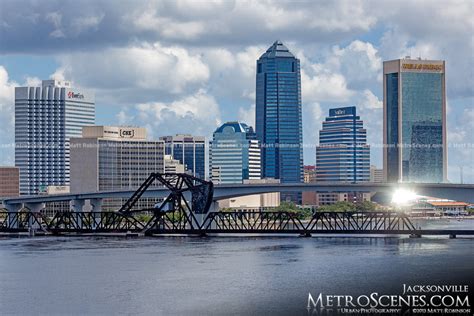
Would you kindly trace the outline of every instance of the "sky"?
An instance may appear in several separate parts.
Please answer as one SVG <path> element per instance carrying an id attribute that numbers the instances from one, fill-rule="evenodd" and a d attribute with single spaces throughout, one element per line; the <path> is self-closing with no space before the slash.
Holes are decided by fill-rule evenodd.
<path id="1" fill-rule="evenodd" d="M 474 183 L 474 1 L 446 0 L 416 1 L 399 0 L 393 1 L 269 1 L 199 1 L 177 0 L 172 1 L 42 0 L 1 0 L 0 8 L 0 165 L 14 165 L 14 86 L 40 85 L 42 79 L 68 80 L 76 87 L 94 91 L 96 98 L 96 124 L 145 126 L 151 138 L 179 133 L 187 133 L 209 137 L 218 126 L 226 121 L 239 120 L 255 126 L 255 62 L 275 40 L 280 40 L 301 60 L 304 156 L 304 164 L 315 164 L 315 149 L 321 124 L 331 108 L 355 105 L 368 131 L 368 140 L 371 145 L 371 163 L 382 168 L 382 62 L 407 56 L 446 60 L 448 159 L 448 177 L 451 182 L 460 182 L 462 165 L 464 183 Z"/>

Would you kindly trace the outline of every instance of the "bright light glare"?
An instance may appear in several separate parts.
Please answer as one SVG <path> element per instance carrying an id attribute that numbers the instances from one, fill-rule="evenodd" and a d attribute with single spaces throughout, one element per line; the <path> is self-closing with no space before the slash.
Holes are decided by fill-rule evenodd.
<path id="1" fill-rule="evenodd" d="M 416 199 L 418 196 L 415 192 L 404 189 L 397 189 L 394 193 L 392 197 L 392 203 L 398 204 L 401 205 L 405 205 Z"/>

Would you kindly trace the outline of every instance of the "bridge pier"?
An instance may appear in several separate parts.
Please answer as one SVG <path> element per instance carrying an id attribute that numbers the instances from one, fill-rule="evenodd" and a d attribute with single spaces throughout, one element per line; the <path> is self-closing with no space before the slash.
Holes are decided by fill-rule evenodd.
<path id="1" fill-rule="evenodd" d="M 28 228 L 30 236 L 34 237 L 36 229 L 44 229 L 39 224 L 34 222 L 34 216 L 40 213 L 42 209 L 46 208 L 45 207 L 45 203 L 25 203 L 25 207 L 29 209 L 32 214 L 28 217 Z"/>
<path id="2" fill-rule="evenodd" d="M 85 200 L 79 199 L 75 199 L 70 201 L 70 206 L 72 211 L 76 213 L 81 212 L 83 212 L 84 204 L 85 204 Z M 79 216 L 77 216 L 77 223 L 78 227 L 82 227 L 82 218 Z"/>
<path id="3" fill-rule="evenodd" d="M 92 215 L 93 213 L 94 220 L 92 223 L 92 229 L 96 230 L 97 226 L 96 222 L 100 221 L 102 203 L 102 199 L 90 199 L 89 202 L 92 208 L 91 209 Z"/>

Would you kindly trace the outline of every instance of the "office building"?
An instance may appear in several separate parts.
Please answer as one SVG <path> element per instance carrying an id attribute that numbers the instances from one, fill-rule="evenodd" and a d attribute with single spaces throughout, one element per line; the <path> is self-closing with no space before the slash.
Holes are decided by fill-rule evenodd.
<path id="1" fill-rule="evenodd" d="M 206 139 L 202 136 L 196 136 L 179 134 L 174 136 L 168 136 L 160 137 L 160 140 L 163 140 L 165 144 L 165 154 L 171 156 L 185 166 L 185 170 L 195 177 L 203 179 L 205 178 L 206 144 Z"/>
<path id="2" fill-rule="evenodd" d="M 363 122 L 356 113 L 356 107 L 352 106 L 351 107 L 337 108 L 329 110 L 329 115 L 322 124 L 322 128 L 319 133 L 319 144 L 316 148 L 316 178 L 318 182 L 322 181 L 327 182 L 347 182 L 351 183 L 366 182 L 370 181 L 370 148 L 367 142 L 367 133 L 363 126 Z"/>
<path id="3" fill-rule="evenodd" d="M 366 131 L 363 126 L 363 122 L 357 114 L 355 106 L 348 107 L 329 109 L 329 115 L 322 124 L 322 128 L 319 134 L 319 144 L 316 148 L 316 182 L 331 182 L 354 183 L 366 182 L 370 181 L 370 148 L 367 144 L 367 138 Z M 370 193 L 348 192 L 323 192 L 316 194 L 316 205 L 323 205 L 332 204 L 341 201 L 346 201 L 354 203 L 370 200 Z"/>
<path id="4" fill-rule="evenodd" d="M 178 161 L 180 160 L 175 159 L 170 155 L 165 155 L 164 158 L 164 168 L 165 173 L 185 173 L 185 166 Z"/>
<path id="5" fill-rule="evenodd" d="M 303 191 L 302 194 L 302 205 L 309 205 L 313 206 L 318 204 L 317 196 L 317 192 L 311 191 Z M 310 165 L 305 165 L 304 168 L 304 183 L 315 183 L 316 181 L 316 166 Z"/>
<path id="6" fill-rule="evenodd" d="M 69 82 L 53 80 L 42 80 L 42 87 L 15 87 L 15 164 L 20 170 L 20 193 L 28 195 L 37 194 L 49 185 L 70 185 L 70 154 L 69 141 L 71 137 L 80 137 L 83 126 L 93 125 L 95 121 L 95 113 L 94 94 L 80 89 L 73 88 Z"/>
<path id="7" fill-rule="evenodd" d="M 305 165 L 304 168 L 304 183 L 312 183 L 316 182 L 316 166 L 310 165 Z"/>
<path id="8" fill-rule="evenodd" d="M 10 197 L 19 196 L 19 167 L 0 166 L 0 197 Z"/>
<path id="9" fill-rule="evenodd" d="M 213 135 L 213 139 L 210 145 L 210 178 L 216 184 L 220 184 L 243 183 L 244 180 L 252 179 L 254 180 L 261 179 L 261 170 L 260 147 L 253 128 L 243 123 L 237 122 L 228 122 L 217 128 Z"/>
<path id="10" fill-rule="evenodd" d="M 370 182 L 376 183 L 380 183 L 385 182 L 384 179 L 384 173 L 383 169 L 379 169 L 375 166 L 371 165 L 370 168 Z"/>
<path id="11" fill-rule="evenodd" d="M 257 61 L 256 88 L 256 130 L 257 138 L 262 145 L 262 177 L 280 179 L 281 183 L 298 183 L 303 182 L 302 120 L 300 61 L 280 41 L 276 41 Z M 297 203 L 301 196 L 293 193 L 282 193 L 282 199 L 290 198 Z"/>
<path id="12" fill-rule="evenodd" d="M 71 138 L 71 193 L 119 190 L 127 189 L 136 190 L 148 177 L 153 172 L 164 172 L 164 142 L 160 140 L 146 140 L 146 129 L 134 127 L 92 126 L 83 128 L 82 137 L 78 138 Z M 123 204 L 124 200 L 120 199 L 109 199 L 104 201 L 103 210 L 116 210 Z M 154 203 L 155 199 L 142 199 L 136 207 L 151 207 Z M 151 186 L 159 185 L 158 181 Z"/>
<path id="13" fill-rule="evenodd" d="M 445 62 L 440 60 L 430 60 L 412 59 L 408 58 L 383 62 L 383 137 L 384 143 L 383 158 L 385 178 L 389 182 L 412 182 L 439 183 L 447 181 L 446 114 L 445 71 Z"/>

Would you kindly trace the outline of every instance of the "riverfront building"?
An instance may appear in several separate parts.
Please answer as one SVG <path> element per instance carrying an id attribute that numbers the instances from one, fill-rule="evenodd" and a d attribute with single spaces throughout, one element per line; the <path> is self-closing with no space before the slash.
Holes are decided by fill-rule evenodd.
<path id="1" fill-rule="evenodd" d="M 256 130 L 257 138 L 262 145 L 262 177 L 280 179 L 280 183 L 298 183 L 303 182 L 302 120 L 300 61 L 280 41 L 276 41 L 257 61 L 256 87 Z M 290 198 L 297 201 L 301 198 L 293 193 L 282 193 L 282 199 Z"/>
<path id="2" fill-rule="evenodd" d="M 70 138 L 81 136 L 82 126 L 93 125 L 95 121 L 95 110 L 94 95 L 87 91 L 72 88 L 69 82 L 53 80 L 42 80 L 42 87 L 15 87 L 15 164 L 20 170 L 20 194 L 37 194 L 49 185 L 70 185 L 70 153 L 69 142 Z"/>
<path id="3" fill-rule="evenodd" d="M 383 114 L 384 122 L 383 135 L 384 143 L 383 158 L 385 178 L 389 182 L 419 182 L 438 183 L 447 181 L 446 114 L 445 71 L 445 62 L 438 60 L 429 60 L 413 59 L 408 58 L 383 62 Z"/>
<path id="4" fill-rule="evenodd" d="M 366 182 L 370 181 L 370 147 L 367 143 L 367 133 L 363 126 L 363 122 L 356 112 L 356 107 L 352 106 L 351 107 L 337 108 L 329 110 L 329 115 L 323 123 L 319 135 L 319 144 L 316 148 L 316 182 L 334 182 L 355 183 Z M 353 192 L 317 193 L 317 205 L 323 205 L 332 204 L 339 201 L 343 201 L 356 202 L 370 200 L 370 193 Z"/>
<path id="5" fill-rule="evenodd" d="M 164 141 L 165 145 L 165 154 L 170 155 L 184 165 L 187 172 L 196 177 L 204 179 L 206 175 L 205 173 L 206 153 L 206 139 L 202 136 L 196 136 L 180 134 L 173 136 L 168 136 L 160 137 L 160 140 Z"/>
<path id="6" fill-rule="evenodd" d="M 0 165 L 0 197 L 10 197 L 19 196 L 19 168 L 15 167 L 6 167 L 8 166 L 2 167 Z"/>
<path id="7" fill-rule="evenodd" d="M 243 183 L 244 180 L 252 179 L 253 180 L 261 179 L 261 167 L 260 146 L 252 127 L 240 122 L 227 122 L 218 128 L 213 134 L 213 139 L 210 145 L 210 178 L 216 184 L 220 184 Z"/>
<path id="8" fill-rule="evenodd" d="M 370 168 L 370 182 L 376 183 L 380 183 L 385 182 L 384 179 L 384 173 L 383 169 L 379 169 L 375 166 L 371 165 Z"/>
<path id="9" fill-rule="evenodd" d="M 356 113 L 356 107 L 352 106 L 342 108 L 330 109 L 329 115 L 322 124 L 322 129 L 319 134 L 319 144 L 316 148 L 316 180 L 327 182 L 348 182 L 352 183 L 367 182 L 370 180 L 370 148 L 367 142 L 367 133 L 363 126 L 363 122 Z"/>
<path id="10" fill-rule="evenodd" d="M 160 140 L 146 140 L 146 129 L 134 127 L 91 126 L 83 128 L 82 137 L 71 139 L 71 193 L 119 190 L 127 189 L 136 190 L 148 177 L 153 172 L 164 172 L 164 142 Z M 111 199 L 104 202 L 104 210 L 116 210 L 125 202 L 120 199 Z M 146 206 L 152 206 L 154 200 L 141 199 L 149 202 Z"/>

